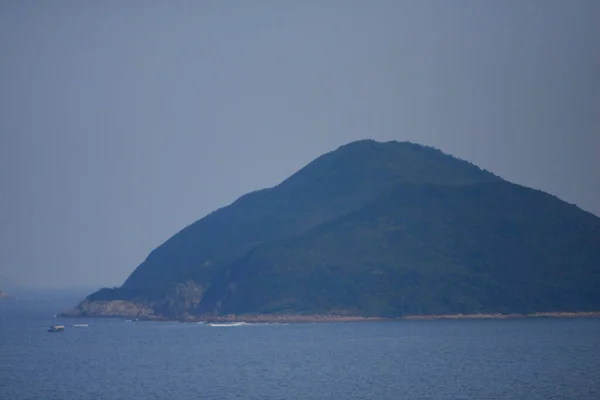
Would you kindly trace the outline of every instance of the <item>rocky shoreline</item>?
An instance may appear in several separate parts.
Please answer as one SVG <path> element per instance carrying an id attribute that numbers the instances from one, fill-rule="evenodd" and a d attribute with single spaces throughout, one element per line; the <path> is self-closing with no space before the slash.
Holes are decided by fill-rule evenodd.
<path id="1" fill-rule="evenodd" d="M 396 319 L 377 317 L 348 316 L 336 315 L 322 315 L 318 314 L 312 315 L 283 315 L 257 314 L 255 315 L 238 315 L 216 316 L 200 316 L 189 318 L 186 321 L 193 322 L 223 322 L 227 323 L 232 322 L 259 323 L 329 323 L 352 322 L 364 322 L 391 321 Z"/>
<path id="2" fill-rule="evenodd" d="M 171 318 L 154 314 L 151 308 L 141 304 L 125 301 L 110 301 L 106 302 L 82 302 L 75 308 L 60 314 L 59 317 L 74 318 L 84 317 L 95 318 L 117 318 L 132 319 L 144 321 L 166 321 L 222 323 L 240 322 L 253 323 L 325 323 L 403 321 L 420 320 L 462 320 L 541 318 L 581 318 L 600 317 L 600 311 L 592 312 L 546 312 L 526 314 L 502 314 L 498 313 L 480 314 L 415 315 L 409 315 L 397 318 L 375 317 L 368 317 L 352 315 L 330 314 L 242 314 L 220 315 L 193 315 L 185 314 L 177 318 Z"/>
<path id="3" fill-rule="evenodd" d="M 498 313 L 490 314 L 459 314 L 437 315 L 428 315 L 406 316 L 401 319 L 405 320 L 435 320 L 448 319 L 452 320 L 467 319 L 511 319 L 534 318 L 588 318 L 593 317 L 595 318 L 600 317 L 600 312 L 538 312 L 540 313 L 520 314 L 502 314 Z"/>
<path id="4" fill-rule="evenodd" d="M 460 314 L 416 316 L 406 316 L 397 318 L 371 317 L 313 314 L 315 315 L 296 315 L 284 314 L 280 315 L 270 314 L 242 315 L 212 316 L 205 316 L 189 317 L 186 321 L 193 322 L 235 322 L 258 323 L 325 323 L 348 322 L 381 322 L 423 320 L 451 320 L 512 319 L 535 318 L 600 318 L 600 312 L 547 312 L 543 313 L 523 314 Z"/>

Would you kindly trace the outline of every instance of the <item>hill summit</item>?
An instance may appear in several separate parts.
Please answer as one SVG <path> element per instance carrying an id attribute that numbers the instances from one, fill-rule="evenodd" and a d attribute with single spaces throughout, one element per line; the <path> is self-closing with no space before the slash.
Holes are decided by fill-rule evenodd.
<path id="1" fill-rule="evenodd" d="M 600 309 L 600 219 L 547 193 L 510 183 L 485 170 L 433 148 L 406 142 L 380 142 L 364 140 L 353 142 L 321 156 L 275 187 L 252 192 L 184 228 L 148 255 L 119 288 L 105 288 L 91 294 L 65 316 L 109 316 L 186 319 L 229 314 L 302 314 L 388 317 L 462 313 L 513 313 L 591 311 Z"/>

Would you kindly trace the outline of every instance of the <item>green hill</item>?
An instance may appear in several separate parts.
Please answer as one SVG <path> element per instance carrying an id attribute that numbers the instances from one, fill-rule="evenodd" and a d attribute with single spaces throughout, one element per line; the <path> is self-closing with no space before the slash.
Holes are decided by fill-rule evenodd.
<path id="1" fill-rule="evenodd" d="M 120 288 L 104 289 L 92 294 L 68 315 L 153 315 L 174 318 L 203 313 L 341 313 L 357 315 L 393 315 L 468 312 L 580 311 L 600 309 L 600 298 L 592 289 L 600 283 L 600 219 L 545 193 L 514 185 L 465 161 L 459 160 L 435 149 L 414 144 L 365 140 L 346 145 L 317 159 L 275 187 L 250 193 L 188 226 L 152 252 Z"/>
<path id="2" fill-rule="evenodd" d="M 344 314 L 400 316 L 405 315 L 463 313 L 522 313 L 564 311 L 594 311 L 600 309 L 600 219 L 546 194 L 505 182 L 495 182 L 458 187 L 402 185 L 358 210 L 297 236 L 261 246 L 231 266 L 225 278 L 208 292 L 204 303 L 205 311 L 218 311 L 222 313 L 285 312 L 326 313 L 332 310 Z"/>

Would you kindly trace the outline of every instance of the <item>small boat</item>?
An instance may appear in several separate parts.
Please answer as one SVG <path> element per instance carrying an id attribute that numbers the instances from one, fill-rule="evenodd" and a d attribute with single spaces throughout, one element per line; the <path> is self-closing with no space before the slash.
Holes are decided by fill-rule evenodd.
<path id="1" fill-rule="evenodd" d="M 48 332 L 60 332 L 64 331 L 64 325 L 54 325 L 56 324 L 49 326 Z"/>

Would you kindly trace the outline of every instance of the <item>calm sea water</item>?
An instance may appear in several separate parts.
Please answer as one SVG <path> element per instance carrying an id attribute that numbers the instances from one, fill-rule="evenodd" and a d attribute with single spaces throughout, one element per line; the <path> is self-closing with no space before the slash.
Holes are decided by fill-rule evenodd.
<path id="1" fill-rule="evenodd" d="M 95 319 L 61 320 L 67 326 L 64 333 L 45 332 L 54 314 L 73 304 L 77 299 L 56 297 L 0 304 L 0 399 L 124 399 L 378 399 L 600 399 L 600 319 L 546 319 L 479 321 L 435 321 L 378 323 L 259 325 L 220 328 L 197 324 L 141 322 Z M 89 324 L 82 328 L 70 327 L 77 323 Z"/>

